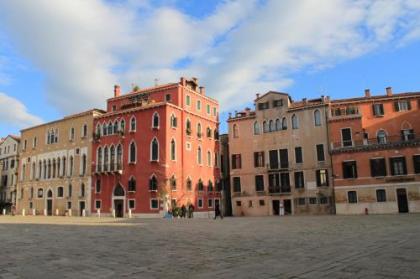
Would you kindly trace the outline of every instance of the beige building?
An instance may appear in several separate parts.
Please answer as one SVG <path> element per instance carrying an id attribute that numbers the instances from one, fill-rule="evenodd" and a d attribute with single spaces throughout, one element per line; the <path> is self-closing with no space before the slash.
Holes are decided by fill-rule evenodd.
<path id="1" fill-rule="evenodd" d="M 17 175 L 19 155 L 19 148 L 20 138 L 16 136 L 10 135 L 0 141 L 0 169 L 1 173 L 0 188 L 0 210 L 6 209 L 7 212 L 10 212 L 11 208 L 15 205 L 16 201 L 16 193 Z"/>
<path id="2" fill-rule="evenodd" d="M 17 209 L 19 213 L 31 214 L 60 215 L 82 215 L 84 210 L 86 214 L 90 214 L 91 186 L 91 151 L 93 132 L 93 118 L 101 114 L 101 110 L 92 110 L 69 116 L 59 120 L 22 130 L 21 135 L 21 145 L 20 160 L 17 190 Z"/>
<path id="3" fill-rule="evenodd" d="M 230 167 L 233 216 L 258 216 L 292 214 L 323 214 L 334 213 L 331 179 L 331 162 L 328 150 L 328 146 L 326 113 L 329 100 L 325 96 L 318 99 L 293 102 L 288 94 L 270 91 L 262 96 L 257 95 L 255 102 L 255 111 L 248 109 L 230 116 L 228 121 L 229 131 L 229 141 Z"/>

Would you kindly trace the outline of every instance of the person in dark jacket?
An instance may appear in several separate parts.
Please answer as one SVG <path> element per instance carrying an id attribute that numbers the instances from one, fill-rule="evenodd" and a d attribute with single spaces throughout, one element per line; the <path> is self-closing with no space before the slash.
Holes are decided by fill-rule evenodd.
<path id="1" fill-rule="evenodd" d="M 181 210 L 181 218 L 185 218 L 186 217 L 186 213 L 187 209 L 186 209 L 185 205 L 182 205 Z"/>
<path id="2" fill-rule="evenodd" d="M 188 208 L 188 218 L 193 218 L 194 208 L 194 207 L 191 203 Z"/>
<path id="3" fill-rule="evenodd" d="M 219 204 L 216 204 L 215 207 L 215 214 L 214 219 L 217 219 L 215 218 L 220 217 L 222 220 L 223 218 L 223 214 L 222 216 Z"/>

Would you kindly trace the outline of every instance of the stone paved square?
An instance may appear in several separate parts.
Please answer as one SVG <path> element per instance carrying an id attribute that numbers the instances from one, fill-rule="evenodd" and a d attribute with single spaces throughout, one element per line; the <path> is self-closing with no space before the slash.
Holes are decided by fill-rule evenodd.
<path id="1" fill-rule="evenodd" d="M 167 220 L 157 219 L 128 219 L 49 217 L 0 217 L 0 278 L 297 278 L 420 278 L 420 215 L 407 215 L 283 217 L 249 218 L 226 218 L 222 220 L 200 219 Z"/>

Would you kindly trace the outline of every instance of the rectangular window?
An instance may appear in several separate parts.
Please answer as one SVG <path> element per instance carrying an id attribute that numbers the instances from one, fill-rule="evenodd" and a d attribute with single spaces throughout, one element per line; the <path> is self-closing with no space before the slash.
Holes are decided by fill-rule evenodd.
<path id="1" fill-rule="evenodd" d="M 254 152 L 254 167 L 263 167 L 265 166 L 265 162 L 264 153 L 263 151 L 259 152 Z"/>
<path id="2" fill-rule="evenodd" d="M 300 172 L 295 172 L 294 175 L 295 184 L 295 188 L 299 189 L 300 188 L 304 188 L 304 174 L 301 170 Z"/>
<path id="3" fill-rule="evenodd" d="M 405 130 L 401 130 L 401 139 L 404 141 L 414 140 L 415 138 L 414 130 L 412 129 L 403 129 Z"/>
<path id="4" fill-rule="evenodd" d="M 269 174 L 269 192 L 272 193 L 279 193 L 280 191 L 280 177 L 278 173 L 274 174 Z"/>
<path id="5" fill-rule="evenodd" d="M 303 163 L 302 148 L 303 147 L 295 147 L 295 160 L 297 164 L 302 163 Z"/>
<path id="6" fill-rule="evenodd" d="M 96 200 L 95 203 L 95 209 L 101 209 L 101 200 Z"/>
<path id="7" fill-rule="evenodd" d="M 328 204 L 328 198 L 326 197 L 320 197 L 319 201 L 321 205 L 322 204 Z"/>
<path id="8" fill-rule="evenodd" d="M 196 104 L 197 110 L 201 110 L 201 101 L 199 100 L 198 99 Z"/>
<path id="9" fill-rule="evenodd" d="M 255 176 L 255 186 L 256 192 L 260 192 L 264 191 L 264 176 L 262 175 L 259 175 Z"/>
<path id="10" fill-rule="evenodd" d="M 317 198 L 315 197 L 310 197 L 309 199 L 309 203 L 312 204 L 317 204 Z"/>
<path id="11" fill-rule="evenodd" d="M 273 103 L 273 107 L 279 107 L 283 106 L 283 100 L 279 99 L 281 100 L 274 100 Z"/>
<path id="12" fill-rule="evenodd" d="M 372 107 L 373 111 L 373 115 L 376 116 L 382 116 L 384 115 L 384 111 L 383 104 L 373 104 Z"/>
<path id="13" fill-rule="evenodd" d="M 236 206 L 240 207 L 241 205 L 241 201 L 236 201 Z"/>
<path id="14" fill-rule="evenodd" d="M 317 144 L 316 147 L 317 154 L 317 158 L 318 162 L 322 162 L 325 161 L 324 146 L 323 144 Z"/>
<path id="15" fill-rule="evenodd" d="M 242 192 L 241 191 L 241 184 L 240 177 L 233 177 L 233 192 L 238 193 Z"/>
<path id="16" fill-rule="evenodd" d="M 342 146 L 345 147 L 351 146 L 353 145 L 352 140 L 351 129 L 349 128 L 343 128 L 345 129 L 341 129 L 342 142 Z"/>
<path id="17" fill-rule="evenodd" d="M 259 200 L 259 205 L 261 206 L 265 206 L 265 200 Z"/>
<path id="18" fill-rule="evenodd" d="M 344 179 L 357 178 L 357 165 L 356 161 L 344 161 L 346 162 L 342 162 L 343 177 Z"/>
<path id="19" fill-rule="evenodd" d="M 233 154 L 232 157 L 232 169 L 241 169 L 241 154 Z"/>
<path id="20" fill-rule="evenodd" d="M 72 202 L 67 202 L 67 208 L 69 211 L 72 207 Z"/>
<path id="21" fill-rule="evenodd" d="M 376 190 L 377 203 L 378 202 L 386 202 L 386 191 L 383 189 L 380 189 Z"/>
<path id="22" fill-rule="evenodd" d="M 208 103 L 206 106 L 206 110 L 207 114 L 209 114 L 210 116 L 211 111 L 210 106 Z"/>
<path id="23" fill-rule="evenodd" d="M 390 158 L 391 175 L 395 176 L 396 175 L 406 175 L 407 173 L 406 162 L 405 157 L 397 157 L 395 158 Z"/>
<path id="24" fill-rule="evenodd" d="M 322 170 L 317 170 L 316 173 L 317 186 L 319 187 L 322 186 L 328 186 L 328 173 L 326 169 L 320 169 Z"/>
<path id="25" fill-rule="evenodd" d="M 289 173 L 281 173 L 280 176 L 281 188 L 281 192 L 289 192 L 291 191 L 290 184 L 290 180 Z"/>
<path id="26" fill-rule="evenodd" d="M 198 200 L 198 208 L 203 208 L 203 200 L 204 199 L 200 198 Z"/>
<path id="27" fill-rule="evenodd" d="M 171 100 L 171 94 L 166 94 L 165 97 L 166 102 L 170 102 Z"/>
<path id="28" fill-rule="evenodd" d="M 288 149 L 282 149 L 278 150 L 280 151 L 280 166 L 282 169 L 287 168 L 289 167 L 288 156 Z"/>
<path id="29" fill-rule="evenodd" d="M 213 107 L 213 116 L 217 116 L 217 111 L 216 107 Z"/>
<path id="30" fill-rule="evenodd" d="M 248 202 L 248 207 L 252 208 L 253 206 L 253 202 L 254 201 L 250 200 Z"/>
<path id="31" fill-rule="evenodd" d="M 348 191 L 348 203 L 355 203 L 359 202 L 357 200 L 357 192 L 355 191 Z"/>
<path id="32" fill-rule="evenodd" d="M 128 202 L 129 209 L 135 209 L 135 200 L 133 199 L 129 199 Z"/>
<path id="33" fill-rule="evenodd" d="M 374 159 L 370 159 L 371 176 L 374 177 L 383 177 L 387 175 L 386 167 L 386 163 L 385 158 L 376 158 Z"/>
<path id="34" fill-rule="evenodd" d="M 212 208 L 213 206 L 213 199 L 209 198 L 208 201 L 208 208 Z"/>
<path id="35" fill-rule="evenodd" d="M 270 150 L 269 153 L 269 159 L 270 169 L 277 169 L 279 168 L 278 155 L 278 151 L 276 150 Z"/>
<path id="36" fill-rule="evenodd" d="M 298 198 L 298 205 L 305 205 L 306 203 L 306 199 L 304 198 Z"/>
<path id="37" fill-rule="evenodd" d="M 394 102 L 394 107 L 395 111 L 406 111 L 411 110 L 411 104 L 409 100 L 402 100 Z"/>
<path id="38" fill-rule="evenodd" d="M 414 155 L 413 157 L 413 161 L 414 171 L 416 174 L 420 174 L 420 155 Z"/>
<path id="39" fill-rule="evenodd" d="M 158 209 L 159 206 L 158 199 L 151 199 L 150 201 L 151 209 Z"/>
<path id="40" fill-rule="evenodd" d="M 269 108 L 269 103 L 267 102 L 263 103 L 258 103 L 258 110 L 264 110 Z"/>

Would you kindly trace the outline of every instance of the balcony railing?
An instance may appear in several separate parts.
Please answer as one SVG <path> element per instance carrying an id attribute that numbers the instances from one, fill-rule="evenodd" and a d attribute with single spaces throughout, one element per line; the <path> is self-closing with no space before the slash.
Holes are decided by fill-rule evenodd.
<path id="1" fill-rule="evenodd" d="M 412 134 L 408 134 L 406 135 L 402 135 L 390 136 L 378 138 L 374 138 L 358 140 L 351 140 L 331 143 L 331 148 L 334 152 L 338 150 L 341 151 L 350 150 L 364 148 L 384 148 L 401 145 L 420 144 L 420 135 Z"/>
<path id="2" fill-rule="evenodd" d="M 280 186 L 276 185 L 278 186 L 269 186 L 269 193 L 272 194 L 287 194 L 291 193 L 291 187 L 289 186 Z"/>

